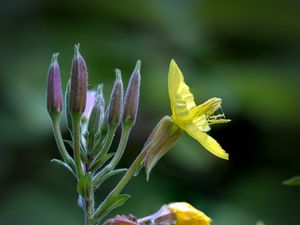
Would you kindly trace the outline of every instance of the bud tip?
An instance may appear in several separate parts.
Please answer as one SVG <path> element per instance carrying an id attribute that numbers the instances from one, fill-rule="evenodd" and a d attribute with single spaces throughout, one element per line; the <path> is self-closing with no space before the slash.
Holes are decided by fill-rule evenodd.
<path id="1" fill-rule="evenodd" d="M 57 62 L 59 54 L 58 51 L 56 54 L 55 52 L 52 56 L 51 63 L 52 64 L 58 63 Z"/>
<path id="2" fill-rule="evenodd" d="M 137 72 L 139 72 L 141 67 L 141 60 L 137 60 L 136 65 L 134 71 L 135 72 L 139 71 Z"/>
<path id="3" fill-rule="evenodd" d="M 122 80 L 121 75 L 121 70 L 117 68 L 115 70 L 116 78 L 117 82 L 118 81 Z"/>
<path id="4" fill-rule="evenodd" d="M 74 49 L 74 55 L 75 59 L 76 57 L 80 57 L 81 56 L 79 51 L 80 47 L 80 46 L 79 42 L 78 44 L 75 44 Z"/>

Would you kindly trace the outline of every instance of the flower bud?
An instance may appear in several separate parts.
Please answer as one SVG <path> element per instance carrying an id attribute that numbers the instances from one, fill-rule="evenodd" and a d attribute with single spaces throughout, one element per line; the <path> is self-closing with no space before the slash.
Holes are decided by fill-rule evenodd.
<path id="1" fill-rule="evenodd" d="M 107 111 L 107 120 L 108 124 L 113 124 L 117 126 L 118 126 L 121 120 L 121 116 L 123 108 L 123 85 L 121 75 L 121 71 L 118 69 L 115 70 L 116 74 L 116 79 L 114 83 L 109 104 Z"/>
<path id="2" fill-rule="evenodd" d="M 73 113 L 77 113 L 82 114 L 84 111 L 86 106 L 87 92 L 87 80 L 88 76 L 86 64 L 83 58 L 80 54 L 79 49 L 79 44 L 75 46 L 75 50 L 71 71 L 71 76 L 70 97 L 70 112 Z"/>
<path id="3" fill-rule="evenodd" d="M 143 150 L 147 149 L 146 150 L 147 152 L 144 163 L 146 169 L 147 177 L 147 181 L 149 178 L 149 176 L 152 169 L 160 158 L 168 152 L 178 139 L 182 133 L 182 131 L 173 121 L 169 116 L 166 116 L 161 119 L 152 132 L 146 142 Z"/>
<path id="4" fill-rule="evenodd" d="M 140 84 L 141 77 L 140 72 L 141 62 L 139 59 L 136 64 L 136 66 L 133 72 L 129 81 L 125 97 L 124 106 L 123 117 L 123 121 L 127 122 L 131 122 L 133 124 L 135 123 L 138 107 L 139 102 Z"/>
<path id="5" fill-rule="evenodd" d="M 90 116 L 96 100 L 96 91 L 94 90 L 88 90 L 87 93 L 86 106 L 84 111 L 81 117 L 81 122 L 83 123 L 87 123 Z"/>
<path id="6" fill-rule="evenodd" d="M 96 97 L 95 102 L 90 115 L 89 118 L 88 126 L 88 130 L 89 134 L 95 135 L 99 130 L 103 120 L 104 116 L 104 102 L 102 89 L 102 85 L 99 85 L 97 88 Z"/>
<path id="7" fill-rule="evenodd" d="M 62 110 L 62 91 L 61 82 L 60 71 L 59 66 L 57 60 L 59 53 L 54 53 L 52 57 L 52 60 L 49 69 L 48 73 L 47 90 L 47 109 L 50 115 L 51 114 L 56 113 L 60 113 Z"/>
<path id="8" fill-rule="evenodd" d="M 106 225 L 138 225 L 138 224 L 135 220 L 122 215 L 123 216 L 118 215 L 117 216 L 108 220 L 103 224 Z"/>
<path id="9" fill-rule="evenodd" d="M 70 110 L 70 82 L 71 82 L 69 78 L 66 88 L 65 93 L 65 112 L 67 127 L 68 127 L 71 132 L 72 130 L 72 122 Z"/>

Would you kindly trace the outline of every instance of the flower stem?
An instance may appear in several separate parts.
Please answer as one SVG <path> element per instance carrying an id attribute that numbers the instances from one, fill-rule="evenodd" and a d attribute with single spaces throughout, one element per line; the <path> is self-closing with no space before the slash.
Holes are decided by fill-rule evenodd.
<path id="1" fill-rule="evenodd" d="M 117 149 L 113 158 L 107 166 L 99 173 L 95 176 L 94 180 L 94 184 L 97 189 L 102 182 L 103 182 L 102 180 L 103 176 L 110 172 L 111 171 L 116 167 L 120 160 L 123 155 L 128 139 L 132 126 L 127 124 L 123 124 L 122 127 L 122 132 L 120 141 Z"/>
<path id="2" fill-rule="evenodd" d="M 72 116 L 72 121 L 74 144 L 74 156 L 76 168 L 76 172 L 78 179 L 84 174 L 83 169 L 81 164 L 80 147 L 80 121 L 81 115 L 77 113 L 73 113 Z"/>
<path id="3" fill-rule="evenodd" d="M 117 149 L 115 154 L 113 158 L 110 163 L 109 162 L 108 168 L 113 170 L 116 167 L 123 155 L 127 144 L 128 139 L 132 126 L 127 124 L 122 124 L 122 132 L 120 142 Z"/>
<path id="4" fill-rule="evenodd" d="M 87 201 L 85 201 L 85 224 L 88 225 L 96 225 L 96 221 L 94 219 L 94 194 L 93 190 L 91 194 L 90 192 L 90 199 Z"/>
<path id="5" fill-rule="evenodd" d="M 89 168 L 91 168 L 96 164 L 97 160 L 103 158 L 101 157 L 105 156 L 109 149 L 113 140 L 116 129 L 116 126 L 110 126 L 108 129 L 108 135 L 104 145 L 102 149 L 96 156 L 90 165 Z"/>
<path id="6" fill-rule="evenodd" d="M 144 148 L 136 158 L 129 168 L 125 174 L 116 186 L 109 194 L 107 197 L 102 203 L 96 210 L 94 216 L 95 219 L 103 217 L 102 216 L 102 215 L 109 206 L 108 203 L 117 196 L 118 196 L 123 189 L 129 181 L 134 175 L 139 168 L 145 157 L 147 152 L 147 148 Z"/>
<path id="7" fill-rule="evenodd" d="M 75 171 L 75 165 L 74 161 L 67 151 L 64 144 L 60 128 L 60 116 L 57 114 L 55 114 L 51 116 L 53 131 L 58 148 L 61 155 L 64 161 Z"/>

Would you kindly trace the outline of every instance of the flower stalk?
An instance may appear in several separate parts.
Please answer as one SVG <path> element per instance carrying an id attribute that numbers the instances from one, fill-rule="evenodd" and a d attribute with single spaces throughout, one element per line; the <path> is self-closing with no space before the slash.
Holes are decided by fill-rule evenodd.
<path id="1" fill-rule="evenodd" d="M 139 102 L 141 76 L 140 71 L 142 62 L 138 60 L 130 78 L 124 100 L 123 96 L 123 85 L 120 69 L 115 69 L 116 77 L 108 106 L 105 110 L 104 98 L 101 84 L 97 88 L 96 100 L 87 94 L 88 76 L 86 63 L 80 53 L 79 44 L 75 46 L 75 51 L 71 69 L 71 77 L 67 85 L 65 96 L 65 109 L 67 125 L 71 133 L 72 140 L 63 141 L 60 126 L 60 117 L 63 107 L 61 81 L 59 68 L 57 60 L 58 54 L 53 55 L 48 73 L 47 94 L 47 109 L 51 118 L 54 136 L 63 161 L 53 160 L 71 171 L 77 179 L 78 204 L 84 210 L 85 220 L 85 225 L 96 225 L 102 222 L 103 218 L 114 209 L 124 204 L 130 196 L 121 193 L 124 188 L 134 175 L 139 171 L 141 167 L 145 167 L 148 179 L 150 172 L 160 158 L 168 152 L 184 131 L 193 137 L 212 153 L 224 159 L 228 159 L 228 155 L 217 142 L 205 133 L 210 129 L 210 125 L 216 123 L 224 123 L 229 121 L 224 118 L 224 114 L 214 114 L 221 106 L 221 98 L 212 98 L 197 107 L 193 97 L 184 81 L 183 76 L 175 61 L 171 60 L 169 75 L 169 91 L 172 115 L 163 117 L 151 133 L 143 148 L 128 169 L 117 167 L 124 154 L 131 131 L 136 121 Z M 210 219 L 189 205 L 183 204 L 173 205 L 169 203 L 167 211 L 159 211 L 167 214 L 159 214 L 153 221 L 153 215 L 139 220 L 120 216 L 107 221 L 106 225 L 113 224 L 117 225 L 126 224 L 142 224 L 150 222 L 156 224 L 174 224 L 176 214 L 176 221 L 184 221 L 176 224 L 185 224 L 185 213 L 189 213 L 197 222 L 202 221 L 201 225 L 209 225 Z M 117 184 L 109 193 L 105 199 L 97 206 L 95 202 L 95 191 L 108 178 L 121 172 L 126 172 Z M 120 125 L 122 130 L 118 146 L 115 152 L 111 151 L 111 145 L 114 139 L 115 132 Z M 66 151 L 65 142 L 69 144 L 73 150 L 72 156 Z"/>

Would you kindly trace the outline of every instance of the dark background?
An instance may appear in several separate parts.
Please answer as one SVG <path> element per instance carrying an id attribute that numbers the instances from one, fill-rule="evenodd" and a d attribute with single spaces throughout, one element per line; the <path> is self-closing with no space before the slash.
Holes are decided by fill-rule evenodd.
<path id="1" fill-rule="evenodd" d="M 104 91 L 107 102 L 114 77 L 114 67 L 122 69 L 125 86 L 137 59 L 142 59 L 141 101 L 137 124 L 134 129 L 123 160 L 120 166 L 128 166 L 140 150 L 148 135 L 161 117 L 171 113 L 167 91 L 167 73 L 170 59 L 174 58 L 182 70 L 198 104 L 213 96 L 223 98 L 223 109 L 232 122 L 225 125 L 215 125 L 210 133 L 230 154 L 230 160 L 226 161 L 213 156 L 201 147 L 197 142 L 185 135 L 157 165 L 153 171 L 149 182 L 145 181 L 144 171 L 129 183 L 125 191 L 133 196 L 125 206 L 113 212 L 111 216 L 121 213 L 132 213 L 139 217 L 147 215 L 159 209 L 162 204 L 178 201 L 187 201 L 208 214 L 214 221 L 214 225 L 254 225 L 260 218 L 268 225 L 300 224 L 299 214 L 300 188 L 282 186 L 282 181 L 300 173 L 299 161 L 300 67 L 300 2 L 291 0 L 201 1 L 75 1 L 1 0 L 0 5 L 0 80 L 0 225 L 75 225 L 83 224 L 82 213 L 76 204 L 76 191 L 74 178 L 62 168 L 50 162 L 50 159 L 59 157 L 51 131 L 50 120 L 46 110 L 45 93 L 46 76 L 52 53 L 58 51 L 64 86 L 69 76 L 74 44 L 80 42 L 82 54 L 87 61 L 90 87 L 94 88 L 99 83 L 104 83 Z M 111 178 L 98 193 L 98 202 L 117 181 Z M 64 126 L 64 136 L 69 137 Z"/>

